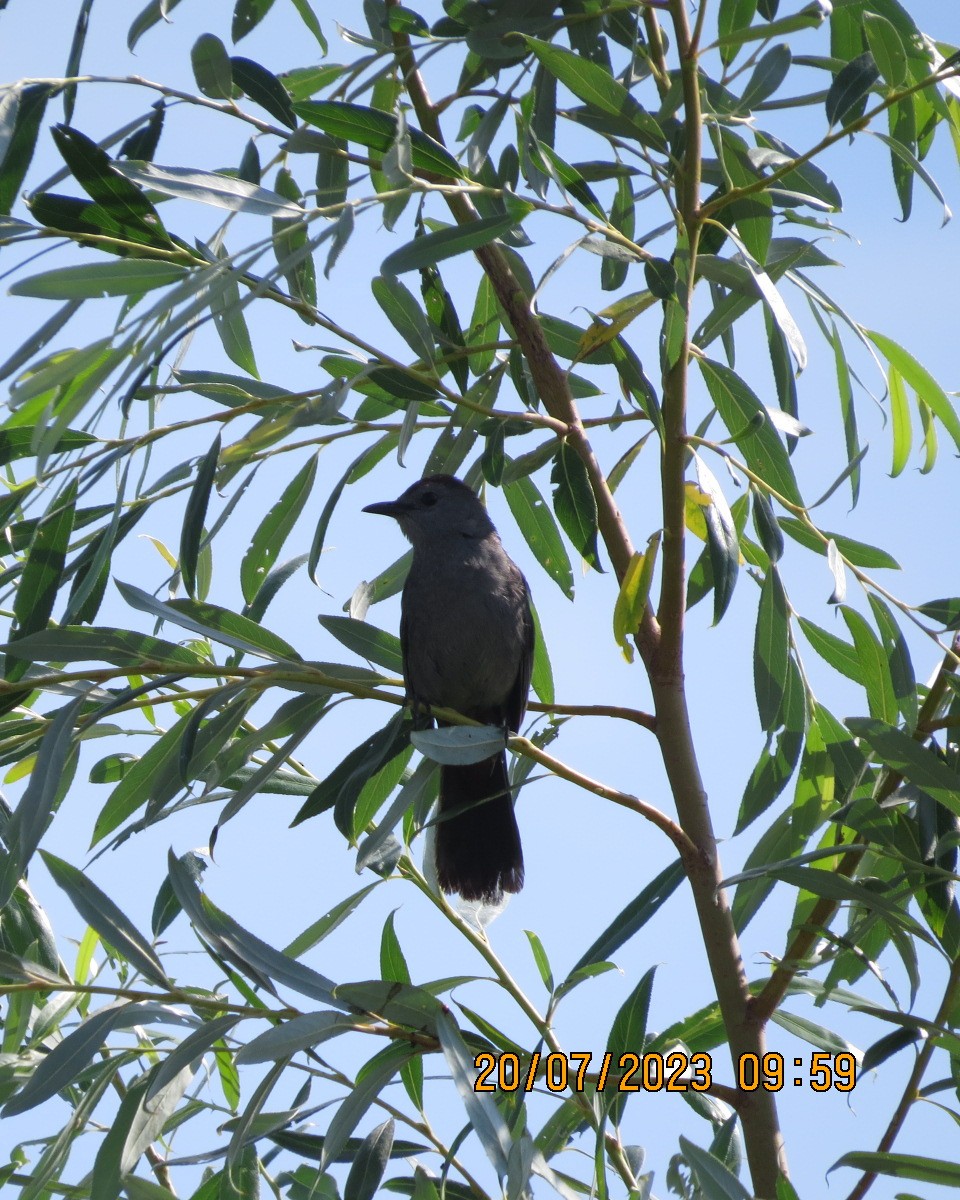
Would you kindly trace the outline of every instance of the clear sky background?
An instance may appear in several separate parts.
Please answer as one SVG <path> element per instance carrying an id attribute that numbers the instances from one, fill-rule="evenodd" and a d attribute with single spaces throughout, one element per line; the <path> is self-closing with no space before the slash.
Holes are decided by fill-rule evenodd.
<path id="1" fill-rule="evenodd" d="M 913 218 L 901 225 L 885 145 L 867 136 L 832 148 L 821 162 L 846 201 L 837 223 L 855 236 L 819 243 L 841 266 L 814 276 L 855 318 L 908 348 L 951 391 L 960 388 L 957 315 L 958 221 L 941 228 L 943 207 L 917 181 Z M 551 778 L 527 786 L 518 805 L 528 884 L 489 931 L 496 951 L 538 1004 L 545 999 L 523 930 L 537 931 L 560 978 L 615 915 L 674 855 L 659 832 L 633 815 Z M 291 831 L 292 802 L 261 796 L 223 830 L 204 883 L 215 902 L 271 944 L 282 946 L 349 892 L 370 881 L 353 876 L 353 854 L 325 817 Z M 819 513 L 822 526 L 886 547 L 904 568 L 884 584 L 913 604 L 958 592 L 956 530 L 957 460 L 944 436 L 934 474 L 921 476 L 916 453 L 903 477 L 890 480 L 890 434 L 880 407 L 858 387 L 861 439 L 872 447 L 863 464 L 862 500 L 851 513 L 849 488 L 841 487 Z M 752 651 L 757 589 L 744 573 L 725 621 L 712 630 L 708 603 L 690 615 L 687 666 L 694 730 L 727 873 L 735 872 L 784 799 L 741 838 L 730 841 L 742 789 L 763 744 L 753 696 Z M 431 444 L 424 436 L 412 445 L 403 471 L 390 459 L 343 496 L 320 568 L 319 592 L 301 571 L 281 593 L 264 622 L 311 658 L 348 661 L 314 616 L 338 613 L 360 580 L 371 578 L 406 548 L 394 525 L 359 512 L 371 500 L 392 498 L 416 478 Z M 527 574 L 541 616 L 561 702 L 650 706 L 642 667 L 625 664 L 611 634 L 614 575 L 578 575 L 576 603 L 571 605 L 531 558 L 499 492 L 487 497 L 505 544 Z M 643 971 L 658 964 L 649 1027 L 661 1029 L 713 998 L 692 907 L 684 887 L 616 957 L 622 972 L 582 986 L 558 1009 L 558 1035 L 567 1049 L 602 1051 L 613 1017 Z M 415 982 L 461 973 L 485 973 L 484 966 L 413 888 L 396 882 L 379 887 L 356 916 L 308 957 L 313 966 L 340 982 L 377 976 L 381 924 L 391 910 Z M 910 1067 L 909 1051 L 845 1096 L 790 1088 L 779 1101 L 797 1191 L 805 1198 L 827 1194 L 823 1172 L 845 1150 L 873 1148 Z M 129 55 L 124 42 L 134 8 L 117 0 L 97 0 L 83 70 L 112 77 L 134 74 L 194 91 L 188 51 L 199 33 L 229 29 L 230 4 L 186 0 Z M 97 862 L 90 874 L 144 929 L 165 871 L 166 850 L 206 846 L 216 812 L 202 806 L 140 835 Z M 813 430 L 793 459 L 806 497 L 817 497 L 845 465 L 833 359 L 798 293 L 786 296 L 807 340 L 811 361 L 799 384 L 801 417 Z M 575 768 L 671 810 L 655 744 L 642 729 L 581 720 L 569 724 L 555 748 Z M 368 290 L 382 257 L 411 236 L 403 218 L 391 236 L 371 213 L 364 217 L 329 280 L 319 279 L 319 307 L 386 350 L 403 351 Z M 57 0 L 13 0 L 0 16 L 0 79 L 60 76 L 66 62 L 76 6 Z M 330 338 L 263 304 L 247 310 L 262 378 L 297 391 L 326 383 L 315 352 L 295 353 L 291 340 L 327 344 Z M 170 109 L 158 161 L 210 168 L 238 163 L 248 128 L 182 105 Z M 626 1109 L 626 1140 L 645 1145 L 661 1199 L 666 1193 L 664 1169 L 681 1133 L 706 1146 L 711 1132 L 677 1097 L 640 1094 Z M 236 606 L 238 564 L 257 520 L 307 456 L 293 455 L 250 492 L 215 548 L 214 601 Z M 302 747 L 299 757 L 320 777 L 385 718 L 378 705 L 356 701 L 342 705 Z M 280 5 L 238 50 L 277 72 L 314 62 L 317 50 L 288 6 Z M 597 260 L 576 254 L 543 293 L 541 309 L 579 323 L 613 297 L 599 292 Z M 81 772 L 44 845 L 82 866 L 95 816 L 107 795 Z M 81 87 L 75 125 L 101 138 L 155 99 L 122 83 Z M 785 579 L 795 608 L 841 634 L 826 602 L 833 585 L 825 561 L 789 547 Z M 658 528 L 656 453 L 652 441 L 618 495 L 637 546 Z M 781 954 L 784 915 L 792 909 L 793 892 L 781 887 L 743 934 L 743 951 L 751 977 L 763 977 L 768 956 Z M 352 443 L 321 454 L 316 492 L 282 557 L 306 552 L 326 493 L 358 450 Z M 956 1125 L 929 1109 L 912 1115 L 897 1150 L 939 1154 L 956 1141 Z M 148 540 L 128 541 L 113 567 L 120 577 L 152 589 L 168 574 Z M 46 315 L 41 301 L 3 298 L 0 359 L 5 358 Z M 804 653 L 818 696 L 840 717 L 864 712 L 862 694 Z M 862 1050 L 887 1028 L 792 998 L 789 1010 L 843 1031 Z M 576 234 L 554 218 L 536 217 L 524 226 L 537 243 L 528 254 L 536 276 Z M 906 5 L 922 29 L 960 46 L 960 5 L 912 0 Z M 30 881 L 61 937 L 81 935 L 82 923 L 37 863 Z M 766 401 L 772 393 L 762 326 L 754 321 L 755 345 L 740 335 L 737 367 Z M 827 132 L 822 108 L 768 127 L 802 149 Z M 944 133 L 928 164 L 954 208 L 960 206 L 960 174 Z M 209 236 L 223 214 L 177 201 L 170 227 Z M 478 268 L 464 257 L 442 269 L 465 318 Z M 0 1149 L 54 1124 L 43 1108 L 0 1126 Z M 191 349 L 188 367 L 232 371 L 214 337 L 202 330 Z M 76 346 L 92 339 L 116 314 L 88 303 L 68 338 Z M 657 315 L 631 326 L 632 345 L 654 374 Z M 926 679 L 940 658 L 935 645 L 910 635 L 917 677 Z M 176 395 L 165 403 L 161 419 L 171 422 L 199 411 L 197 397 Z M 491 1006 L 511 1036 L 530 1045 L 534 1034 L 511 1009 Z M 812 1049 L 772 1026 L 770 1048 L 808 1060 Z M 148 628 L 113 594 L 100 621 Z M 29 183 L 58 168 L 59 158 L 45 133 Z M 263 223 L 244 217 L 228 238 L 233 249 L 267 232 Z M 152 516 L 138 528 L 175 546 L 179 506 L 161 528 Z M 318 4 L 334 62 L 354 56 Z M 625 435 L 597 439 L 602 462 L 609 469 L 628 443 Z M 851 354 L 865 384 L 880 396 L 884 383 L 866 355 Z M 906 1005 L 908 991 L 898 962 L 887 954 L 880 965 Z M 368 620 L 396 632 L 398 602 L 373 609 Z M 334 11 L 346 26 L 365 28 L 358 0 Z M 828 1194 L 843 1196 L 854 1178 L 846 1171 L 832 1178 Z M 585 416 L 608 412 L 614 397 L 584 402 Z M 195 438 L 180 441 L 179 459 L 205 451 Z M 169 937 L 193 952 L 182 917 Z M 694 407 L 702 413 L 706 401 L 694 370 Z M 810 37 L 810 52 L 823 52 L 826 31 Z M 857 989 L 882 1000 L 878 986 L 864 979 Z M 432 1 L 418 7 L 431 22 L 441 9 Z M 718 1056 L 716 1076 L 729 1082 L 728 1063 Z M 896 1190 L 881 1181 L 872 1194 L 886 1198 Z M 16 255 L 4 250 L 0 271 L 8 270 Z M 939 962 L 930 961 L 931 979 L 944 977 Z M 67 261 L 51 254 L 36 270 Z M 732 501 L 731 480 L 714 467 Z M 492 1004 L 492 986 L 473 994 Z M 183 960 L 185 979 L 199 960 Z"/>

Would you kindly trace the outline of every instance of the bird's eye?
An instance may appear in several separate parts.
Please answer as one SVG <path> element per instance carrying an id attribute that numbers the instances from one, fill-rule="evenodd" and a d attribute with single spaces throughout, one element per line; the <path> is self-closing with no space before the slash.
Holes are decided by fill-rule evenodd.
<path id="1" fill-rule="evenodd" d="M 434 506 L 437 502 L 437 496 L 435 492 L 431 491 L 425 491 L 421 497 L 421 504 L 424 506 Z"/>

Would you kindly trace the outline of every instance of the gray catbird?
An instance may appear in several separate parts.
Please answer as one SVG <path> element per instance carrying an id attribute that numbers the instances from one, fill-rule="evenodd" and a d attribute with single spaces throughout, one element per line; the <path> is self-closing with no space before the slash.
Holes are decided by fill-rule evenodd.
<path id="1" fill-rule="evenodd" d="M 533 661 L 534 633 L 527 582 L 505 551 L 483 504 L 469 487 L 450 475 L 433 475 L 416 482 L 396 500 L 368 505 L 363 511 L 394 517 L 413 546 L 413 560 L 402 594 L 401 641 L 407 695 L 415 710 L 431 706 L 449 707 L 479 721 L 517 731 L 525 710 Z M 466 900 L 500 901 L 503 892 L 519 892 L 524 878 L 522 853 L 508 777 L 505 751 L 475 764 L 442 766 L 436 846 L 437 878 L 444 891 L 457 892 Z"/>

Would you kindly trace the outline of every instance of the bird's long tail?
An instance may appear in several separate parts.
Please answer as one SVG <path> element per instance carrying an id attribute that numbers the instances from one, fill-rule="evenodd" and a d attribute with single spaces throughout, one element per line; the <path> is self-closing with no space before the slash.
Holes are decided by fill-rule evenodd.
<path id="1" fill-rule="evenodd" d="M 504 892 L 517 893 L 523 887 L 524 875 L 522 849 L 507 772 L 506 755 L 502 753 L 475 764 L 441 767 L 440 814 L 446 818 L 438 822 L 436 836 L 436 858 L 438 881 L 444 892 L 458 892 L 463 899 L 497 904 Z"/>

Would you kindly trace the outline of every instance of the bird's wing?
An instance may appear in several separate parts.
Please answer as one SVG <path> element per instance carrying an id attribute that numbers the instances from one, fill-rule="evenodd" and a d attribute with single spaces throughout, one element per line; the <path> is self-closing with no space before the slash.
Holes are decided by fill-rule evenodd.
<path id="1" fill-rule="evenodd" d="M 522 635 L 521 654 L 516 678 L 507 700 L 506 711 L 507 724 L 512 731 L 519 731 L 525 713 L 532 672 L 535 642 L 535 628 L 532 614 L 529 588 L 524 577 L 519 575 L 523 591 L 523 602 L 521 607 Z"/>

